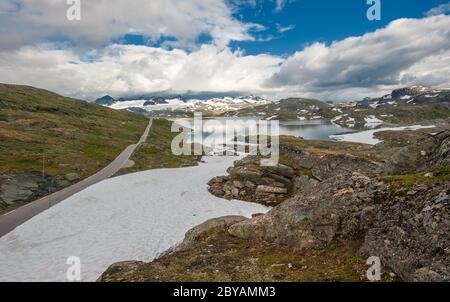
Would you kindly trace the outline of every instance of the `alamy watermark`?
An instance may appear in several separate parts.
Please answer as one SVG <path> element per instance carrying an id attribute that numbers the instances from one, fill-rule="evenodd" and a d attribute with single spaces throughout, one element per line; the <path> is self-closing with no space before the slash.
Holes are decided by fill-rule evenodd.
<path id="1" fill-rule="evenodd" d="M 377 21 L 381 20 L 381 0 L 367 0 L 367 5 L 370 5 L 369 9 L 367 11 L 367 19 L 371 21 Z"/>
<path id="2" fill-rule="evenodd" d="M 68 20 L 71 21 L 80 21 L 82 16 L 81 15 L 81 0 L 67 0 L 68 9 L 67 10 L 66 15 Z M 371 21 L 377 21 L 381 20 L 381 0 L 366 0 L 366 4 L 370 6 L 367 11 L 367 19 Z"/>
<path id="3" fill-rule="evenodd" d="M 77 281 L 81 281 L 81 261 L 79 257 L 75 256 L 71 256 L 66 260 L 66 264 L 70 266 L 69 267 L 66 272 L 66 276 L 67 280 L 72 282 Z"/>
<path id="4" fill-rule="evenodd" d="M 172 125 L 172 132 L 182 132 L 173 139 L 171 146 L 171 150 L 174 155 L 194 155 L 199 156 L 211 154 L 211 150 L 215 155 L 234 155 L 238 154 L 259 155 L 262 157 L 261 162 L 261 166 L 274 166 L 278 164 L 279 158 L 279 121 L 275 120 L 270 121 L 249 119 L 248 120 L 236 119 L 229 119 L 224 122 L 216 119 L 209 119 L 203 120 L 202 113 L 196 112 L 192 123 L 186 120 L 176 120 Z"/>
<path id="5" fill-rule="evenodd" d="M 368 270 L 366 272 L 366 276 L 368 280 L 373 282 L 377 281 L 381 281 L 381 261 L 379 257 L 375 256 L 372 256 L 367 259 L 366 264 L 370 266 Z"/>
<path id="6" fill-rule="evenodd" d="M 67 0 L 67 5 L 69 6 L 66 13 L 67 19 L 70 21 L 80 21 L 81 19 L 81 0 Z"/>

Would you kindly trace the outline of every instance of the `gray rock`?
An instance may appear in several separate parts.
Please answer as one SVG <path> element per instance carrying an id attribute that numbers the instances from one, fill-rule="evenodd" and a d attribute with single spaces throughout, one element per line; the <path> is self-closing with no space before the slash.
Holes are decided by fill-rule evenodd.
<path id="1" fill-rule="evenodd" d="M 69 182 L 73 182 L 80 179 L 80 176 L 76 173 L 69 173 L 65 175 L 65 177 Z"/>
<path id="2" fill-rule="evenodd" d="M 136 261 L 124 261 L 122 262 L 118 262 L 113 264 L 98 278 L 97 282 L 119 281 L 125 281 L 123 280 L 119 280 L 113 277 L 114 274 L 123 273 L 130 273 L 130 274 L 136 271 L 141 268 L 144 264 L 144 262 Z"/>
<path id="3" fill-rule="evenodd" d="M 233 186 L 239 189 L 241 189 L 245 187 L 245 185 L 240 181 L 235 180 L 234 182 L 233 180 Z"/>
<path id="4" fill-rule="evenodd" d="M 256 192 L 259 193 L 266 193 L 283 194 L 287 194 L 288 192 L 286 188 L 275 187 L 259 185 L 256 189 Z"/>
<path id="5" fill-rule="evenodd" d="M 23 173 L 3 175 L 0 188 L 0 204 L 9 205 L 21 202 L 28 202 L 39 198 L 48 194 L 49 188 L 52 183 L 50 175 L 42 175 L 42 173 L 36 172 L 25 172 Z"/>
<path id="6" fill-rule="evenodd" d="M 442 277 L 442 276 L 437 273 L 426 267 L 424 267 L 415 271 L 413 278 L 414 282 L 441 282 L 445 281 Z"/>
<path id="7" fill-rule="evenodd" d="M 228 228 L 231 225 L 247 220 L 247 218 L 242 216 L 226 216 L 218 218 L 211 219 L 193 228 L 186 233 L 184 241 L 172 250 L 174 251 L 178 251 L 182 250 L 195 243 L 199 238 L 199 237 L 212 229 L 222 227 Z"/>

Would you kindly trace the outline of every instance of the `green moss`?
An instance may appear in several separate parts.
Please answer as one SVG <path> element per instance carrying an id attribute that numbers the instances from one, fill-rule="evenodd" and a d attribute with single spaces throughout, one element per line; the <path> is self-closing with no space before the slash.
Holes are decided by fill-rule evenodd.
<path id="1" fill-rule="evenodd" d="M 427 171 L 421 171 L 413 174 L 395 175 L 386 177 L 385 179 L 390 182 L 393 189 L 410 189 L 418 184 L 438 184 L 450 180 L 450 167 L 446 166 L 448 167 L 443 167 Z M 431 177 L 424 176 L 429 173 L 433 173 Z"/>

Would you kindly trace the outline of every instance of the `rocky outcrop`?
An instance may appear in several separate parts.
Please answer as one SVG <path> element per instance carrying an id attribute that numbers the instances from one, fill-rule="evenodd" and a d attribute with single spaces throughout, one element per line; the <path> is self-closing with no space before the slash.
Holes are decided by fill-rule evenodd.
<path id="1" fill-rule="evenodd" d="M 126 281 L 127 276 L 135 274 L 144 264 L 144 262 L 136 261 L 125 261 L 119 262 L 113 264 L 108 268 L 106 272 L 101 275 L 96 282 L 110 282 L 112 281 L 117 282 Z M 120 275 L 120 277 L 117 276 Z"/>
<path id="2" fill-rule="evenodd" d="M 448 216 L 450 208 L 450 181 L 436 187 L 425 186 L 409 191 L 406 196 L 398 196 L 389 192 L 386 185 L 361 175 L 354 174 L 348 179 L 337 177 L 329 179 L 317 185 L 314 189 L 297 196 L 277 207 L 267 214 L 235 224 L 229 228 L 229 234 L 244 239 L 263 240 L 271 243 L 287 245 L 304 248 L 314 248 L 327 245 L 338 240 L 364 238 L 361 253 L 366 256 L 377 256 L 381 258 L 383 265 L 391 269 L 404 281 L 450 281 L 450 271 L 448 267 L 450 222 Z"/>
<path id="3" fill-rule="evenodd" d="M 260 159 L 254 156 L 250 156 L 242 160 L 235 162 L 234 167 L 228 169 L 229 176 L 222 176 L 214 178 L 208 183 L 210 192 L 216 196 L 228 199 L 235 199 L 256 202 L 271 206 L 276 205 L 288 198 L 293 188 L 293 180 L 296 175 L 294 169 L 285 165 L 280 164 L 274 167 L 264 167 L 260 165 Z"/>
<path id="4" fill-rule="evenodd" d="M 57 191 L 74 183 L 80 179 L 79 175 L 75 173 L 69 173 L 65 175 L 52 176 L 48 174 L 42 174 L 42 172 L 25 172 L 19 173 L 0 174 L 0 212 L 10 206 L 23 204 L 40 198 Z"/>
<path id="5" fill-rule="evenodd" d="M 440 142 L 438 146 L 434 152 L 429 162 L 429 166 L 439 167 L 446 166 L 450 166 L 450 131 L 446 130 L 448 131 L 443 131 L 437 134 L 436 135 L 436 139 Z"/>
<path id="6" fill-rule="evenodd" d="M 275 243 L 299 246 L 303 248 L 324 246 L 339 238 L 360 237 L 371 224 L 371 217 L 377 204 L 385 197 L 385 185 L 373 180 L 363 174 L 353 173 L 329 178 L 303 191 L 274 209 L 265 215 L 233 225 L 229 230 L 231 234 L 240 238 L 263 240 Z"/>
<path id="7" fill-rule="evenodd" d="M 186 233 L 183 242 L 168 252 L 164 253 L 165 254 L 169 253 L 173 251 L 179 251 L 187 248 L 192 245 L 196 243 L 203 234 L 215 228 L 223 228 L 228 229 L 231 225 L 247 220 L 247 218 L 242 216 L 227 216 L 218 218 L 211 219 L 193 228 Z"/>
<path id="8" fill-rule="evenodd" d="M 450 254 L 449 244 L 450 223 L 448 214 L 450 210 L 450 181 L 437 186 L 419 186 L 409 191 L 406 196 L 396 196 L 387 200 L 377 210 L 372 222 L 373 226 L 367 231 L 362 250 L 365 254 L 380 256 L 383 263 L 393 269 L 403 280 L 412 281 L 450 281 L 450 269 L 448 265 Z"/>
<path id="9" fill-rule="evenodd" d="M 302 188 L 291 198 L 264 215 L 232 225 L 227 231 L 232 235 L 245 240 L 262 240 L 270 243 L 305 248 L 314 248 L 328 246 L 333 242 L 351 239 L 364 241 L 359 253 L 366 256 L 379 256 L 385 266 L 393 270 L 403 281 L 450 281 L 450 271 L 448 267 L 450 222 L 448 216 L 450 207 L 449 196 L 450 181 L 442 181 L 443 177 L 417 185 L 408 190 L 401 188 L 393 189 L 389 181 L 384 180 L 383 175 L 388 175 L 388 171 L 409 171 L 415 173 L 414 166 L 419 169 L 428 161 L 433 163 L 432 168 L 448 168 L 449 134 L 445 131 L 434 136 L 419 133 L 395 134 L 396 139 L 403 137 L 397 142 L 388 135 L 384 136 L 386 143 L 377 147 L 377 151 L 384 149 L 386 158 L 383 165 L 366 159 L 340 155 L 324 155 L 318 161 L 316 156 L 304 151 L 290 152 L 295 158 L 297 162 L 309 167 L 316 183 L 301 184 Z M 398 148 L 404 148 L 405 154 L 394 163 L 390 155 L 398 153 Z M 424 140 L 424 145 L 405 146 L 404 142 L 410 142 Z M 433 173 L 427 173 L 426 177 L 433 179 Z M 433 183 L 440 180 L 439 186 Z"/>

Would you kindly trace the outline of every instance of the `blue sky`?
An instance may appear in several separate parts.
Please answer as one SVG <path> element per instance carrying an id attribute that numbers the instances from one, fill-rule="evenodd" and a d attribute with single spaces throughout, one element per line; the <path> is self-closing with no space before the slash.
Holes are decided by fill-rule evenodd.
<path id="1" fill-rule="evenodd" d="M 292 3 L 287 3 L 283 10 L 278 12 L 274 11 L 273 4 L 267 1 L 261 5 L 261 9 L 255 9 L 251 7 L 247 7 L 237 13 L 244 21 L 259 23 L 265 25 L 269 30 L 261 34 L 262 38 L 272 36 L 276 38 L 266 42 L 239 42 L 233 43 L 233 47 L 240 47 L 250 54 L 265 52 L 279 55 L 290 54 L 300 49 L 306 44 L 310 44 L 314 42 L 330 42 L 343 39 L 349 36 L 358 36 L 384 27 L 393 20 L 400 18 L 420 18 L 432 8 L 449 1 L 435 0 L 382 0 L 382 19 L 378 21 L 369 21 L 366 16 L 366 12 L 369 7 L 364 0 L 346 0 L 340 1 L 332 0 L 312 1 L 298 0 Z M 294 29 L 281 34 L 277 32 L 277 24 L 286 27 L 294 24 Z"/>
<path id="2" fill-rule="evenodd" d="M 363 0 L 135 0 L 81 0 L 81 20 L 67 19 L 67 1 L 41 0 L 0 0 L 0 71 L 0 82 L 33 85 L 78 98 L 93 99 L 106 94 L 118 97 L 147 94 L 161 95 L 168 94 L 255 94 L 275 99 L 292 96 L 312 97 L 332 101 L 347 101 L 385 94 L 396 88 L 412 85 L 450 87 L 450 0 L 381 0 L 381 21 L 369 21 L 366 16 L 369 5 Z"/>
<path id="3" fill-rule="evenodd" d="M 266 53 L 284 56 L 289 55 L 301 49 L 306 45 L 316 42 L 330 43 L 351 36 L 358 36 L 384 27 L 392 21 L 401 18 L 422 18 L 429 10 L 442 4 L 448 3 L 448 0 L 381 0 L 382 8 L 382 18 L 378 21 L 369 21 L 365 15 L 369 7 L 364 0 L 346 0 L 342 1 L 330 0 L 312 1 L 304 0 L 288 1 L 280 11 L 275 10 L 276 4 L 272 1 L 257 1 L 255 6 L 245 3 L 234 5 L 234 16 L 239 20 L 246 23 L 254 23 L 263 25 L 266 29 L 253 31 L 256 41 L 234 41 L 229 45 L 233 49 L 242 49 L 247 54 L 255 54 Z M 115 41 L 126 44 L 159 46 L 165 39 L 173 40 L 175 37 L 165 37 L 156 42 L 150 42 L 141 35 L 134 34 L 125 36 Z M 199 43 L 211 43 L 211 37 L 205 34 L 198 38 Z M 284 33 L 279 31 L 285 29 Z"/>

